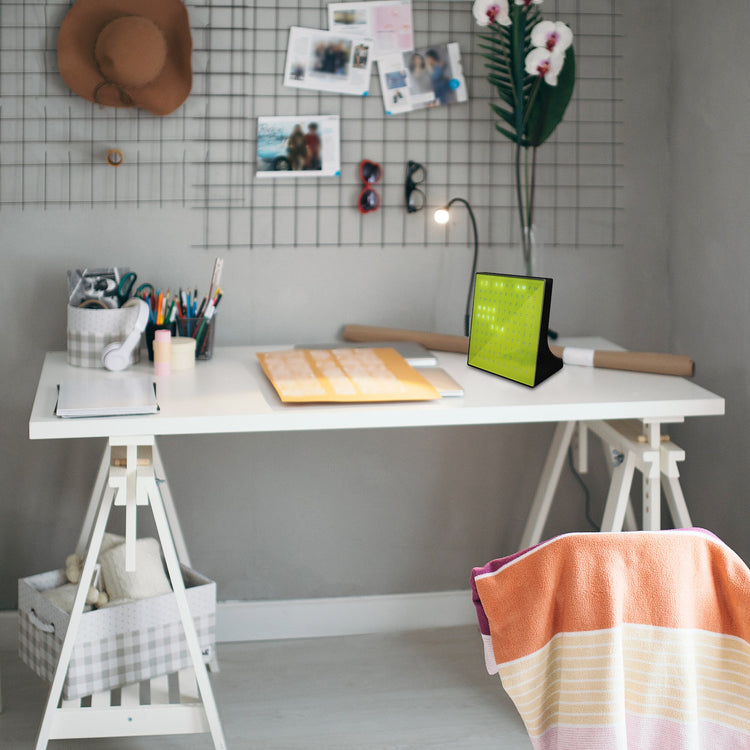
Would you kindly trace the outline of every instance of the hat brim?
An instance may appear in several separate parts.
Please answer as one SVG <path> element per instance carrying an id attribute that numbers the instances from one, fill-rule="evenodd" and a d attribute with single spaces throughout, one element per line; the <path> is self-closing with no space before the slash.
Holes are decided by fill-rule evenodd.
<path id="1" fill-rule="evenodd" d="M 171 113 L 184 103 L 192 88 L 192 36 L 186 7 L 181 0 L 76 0 L 61 24 L 57 39 L 58 63 L 60 73 L 67 86 L 81 98 L 107 106 L 119 107 L 138 106 L 160 117 Z M 147 85 L 126 90 L 133 104 L 123 102 L 120 91 L 114 86 L 101 86 L 95 101 L 94 94 L 104 79 L 98 69 L 94 55 L 96 39 L 103 28 L 111 21 L 121 16 L 143 16 L 154 22 L 164 34 L 167 44 L 167 53 L 165 65 L 157 77 Z"/>

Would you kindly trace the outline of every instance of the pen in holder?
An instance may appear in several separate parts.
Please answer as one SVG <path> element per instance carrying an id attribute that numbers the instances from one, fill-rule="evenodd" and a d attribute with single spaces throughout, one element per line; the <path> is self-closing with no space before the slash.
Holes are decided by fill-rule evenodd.
<path id="1" fill-rule="evenodd" d="M 216 321 L 216 314 L 211 316 L 187 317 L 179 317 L 176 321 L 176 332 L 177 336 L 194 338 L 196 342 L 195 351 L 195 356 L 196 360 L 208 360 L 212 358 L 214 341 Z"/>

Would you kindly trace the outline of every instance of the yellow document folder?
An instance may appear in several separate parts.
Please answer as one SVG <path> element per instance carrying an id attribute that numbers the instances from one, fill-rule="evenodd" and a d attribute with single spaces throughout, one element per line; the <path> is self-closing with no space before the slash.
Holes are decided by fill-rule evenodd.
<path id="1" fill-rule="evenodd" d="M 284 403 L 346 402 L 375 402 L 429 400 L 441 398 L 439 392 L 392 348 L 343 348 L 339 349 L 298 349 L 257 353 L 261 366 Z"/>

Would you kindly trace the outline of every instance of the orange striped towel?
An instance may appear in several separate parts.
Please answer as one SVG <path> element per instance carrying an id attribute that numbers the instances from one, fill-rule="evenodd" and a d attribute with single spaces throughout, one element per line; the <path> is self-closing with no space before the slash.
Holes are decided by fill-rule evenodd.
<path id="1" fill-rule="evenodd" d="M 562 535 L 518 554 L 475 568 L 471 578 L 488 671 L 500 674 L 502 683 L 519 711 L 536 750 L 750 750 L 750 571 L 740 558 L 719 539 L 700 528 L 668 531 Z"/>

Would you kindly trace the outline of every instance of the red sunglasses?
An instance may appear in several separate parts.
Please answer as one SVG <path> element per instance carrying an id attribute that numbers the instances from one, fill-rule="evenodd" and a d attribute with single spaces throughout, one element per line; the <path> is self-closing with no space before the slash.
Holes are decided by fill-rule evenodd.
<path id="1" fill-rule="evenodd" d="M 381 180 L 382 174 L 382 169 L 380 165 L 370 160 L 363 160 L 360 164 L 360 177 L 365 186 L 360 193 L 358 201 L 358 208 L 361 213 L 367 213 L 377 210 L 380 206 L 380 197 L 378 193 L 372 186 Z"/>

